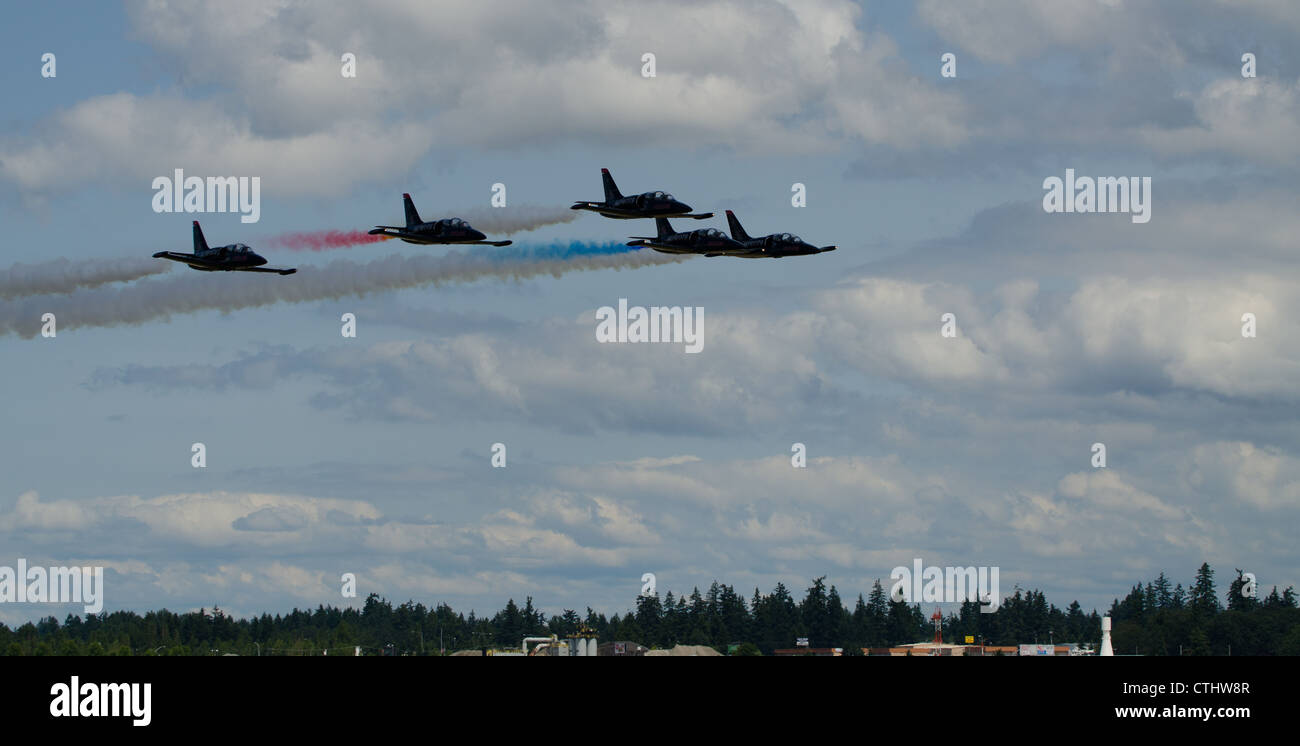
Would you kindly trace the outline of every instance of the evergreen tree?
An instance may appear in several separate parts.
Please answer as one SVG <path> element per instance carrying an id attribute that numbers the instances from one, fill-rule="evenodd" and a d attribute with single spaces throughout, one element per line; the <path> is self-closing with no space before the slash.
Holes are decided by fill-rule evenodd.
<path id="1" fill-rule="evenodd" d="M 867 643 L 869 647 L 883 647 L 888 645 L 887 620 L 889 613 L 889 605 L 887 597 L 880 580 L 876 579 L 871 590 L 867 606 Z"/>
<path id="2" fill-rule="evenodd" d="M 800 606 L 800 614 L 804 629 L 808 632 L 810 647 L 825 647 L 830 645 L 833 633 L 831 620 L 828 611 L 828 600 L 824 582 L 825 576 L 814 579 L 812 586 L 808 588 L 804 599 Z"/>
<path id="3" fill-rule="evenodd" d="M 1172 608 L 1173 604 L 1173 594 L 1168 579 L 1162 570 L 1157 578 L 1151 586 L 1151 592 L 1149 595 L 1150 602 L 1154 608 L 1164 610 Z"/>
<path id="4" fill-rule="evenodd" d="M 1189 605 L 1192 610 L 1202 615 L 1212 615 L 1220 610 L 1220 604 L 1216 593 L 1214 579 L 1214 572 L 1207 563 L 1203 563 L 1197 572 L 1195 583 L 1189 595 Z"/>
<path id="5" fill-rule="evenodd" d="M 1248 611 L 1259 605 L 1257 598 L 1244 595 L 1243 590 L 1247 584 L 1241 569 L 1236 569 L 1237 576 L 1230 584 L 1228 592 L 1227 606 L 1228 610 L 1243 611 Z"/>
<path id="6" fill-rule="evenodd" d="M 624 640 L 639 641 L 647 645 L 663 645 L 665 641 L 662 628 L 663 618 L 662 607 L 657 593 L 638 596 L 635 620 L 640 634 L 636 637 L 625 636 L 620 638 Z"/>

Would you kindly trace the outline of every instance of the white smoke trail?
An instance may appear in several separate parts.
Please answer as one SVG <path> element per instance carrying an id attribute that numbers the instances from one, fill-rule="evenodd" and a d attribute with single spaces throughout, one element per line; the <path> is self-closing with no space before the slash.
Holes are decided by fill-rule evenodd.
<path id="1" fill-rule="evenodd" d="M 55 313 L 59 329 L 131 325 L 168 318 L 173 315 L 208 310 L 230 311 L 275 304 L 313 301 L 423 286 L 470 282 L 484 278 L 523 279 L 548 274 L 555 277 L 574 271 L 634 268 L 679 262 L 690 256 L 621 249 L 590 254 L 588 250 L 560 255 L 545 253 L 534 255 L 507 250 L 495 256 L 490 252 L 453 252 L 441 257 L 396 255 L 366 263 L 337 260 L 319 268 L 305 267 L 291 277 L 237 273 L 200 273 L 167 281 L 149 282 L 125 288 L 98 288 L 63 297 L 44 296 L 0 303 L 0 333 L 30 338 L 39 333 L 42 313 Z"/>
<path id="2" fill-rule="evenodd" d="M 89 288 L 116 282 L 128 282 L 150 275 L 168 272 L 172 265 L 150 258 L 106 259 L 92 259 L 72 260 L 61 258 L 55 260 L 33 264 L 16 264 L 5 270 L 0 270 L 0 301 L 34 295 L 68 293 L 80 288 Z"/>
<path id="3" fill-rule="evenodd" d="M 492 208 L 475 208 L 464 210 L 451 216 L 459 217 L 486 234 L 491 238 L 496 234 L 508 235 L 537 229 L 546 226 L 571 222 L 582 214 L 567 207 L 547 207 L 532 205 L 520 205 L 512 207 Z"/>

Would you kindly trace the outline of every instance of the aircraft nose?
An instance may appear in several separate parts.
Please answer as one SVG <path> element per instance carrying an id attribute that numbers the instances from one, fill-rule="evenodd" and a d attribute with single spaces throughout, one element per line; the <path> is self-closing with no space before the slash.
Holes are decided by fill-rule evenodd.
<path id="1" fill-rule="evenodd" d="M 472 230 L 471 234 L 474 240 L 486 240 L 486 236 L 483 232 L 476 230 Z"/>
<path id="2" fill-rule="evenodd" d="M 260 255 L 255 254 L 253 255 L 254 263 L 253 261 L 254 266 L 259 266 L 264 265 L 268 262 L 265 258 Z"/>

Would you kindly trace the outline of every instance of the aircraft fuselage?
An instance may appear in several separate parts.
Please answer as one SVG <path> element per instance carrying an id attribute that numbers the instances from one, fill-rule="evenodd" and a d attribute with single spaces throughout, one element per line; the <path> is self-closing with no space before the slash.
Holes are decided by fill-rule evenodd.
<path id="1" fill-rule="evenodd" d="M 233 271 L 266 265 L 267 260 L 242 244 L 232 244 L 198 251 L 192 254 L 176 252 L 157 252 L 154 256 L 184 263 L 192 269 L 203 271 Z"/>
<path id="2" fill-rule="evenodd" d="M 801 240 L 795 241 L 784 240 L 780 234 L 772 234 L 767 236 L 740 241 L 744 251 L 728 255 L 740 258 L 779 258 L 789 256 L 806 256 L 836 250 L 835 246 L 825 247 L 816 247 Z"/>
<path id="3" fill-rule="evenodd" d="M 652 248 L 663 253 L 702 254 L 713 256 L 720 255 L 732 255 L 737 252 L 744 252 L 744 247 L 740 243 L 715 230 L 703 229 L 702 230 L 677 233 L 665 237 L 643 238 L 632 241 L 629 245 Z"/>
<path id="4" fill-rule="evenodd" d="M 684 216 L 692 213 L 692 207 L 675 199 L 659 197 L 653 192 L 633 196 L 623 197 L 607 202 L 578 202 L 570 209 L 586 210 L 598 213 L 606 217 L 617 219 L 631 219 Z"/>
<path id="5" fill-rule="evenodd" d="M 486 235 L 466 224 L 452 225 L 443 221 L 436 221 L 423 223 L 407 228 L 405 232 L 414 235 L 410 237 L 400 236 L 401 240 L 415 244 L 440 243 L 465 243 L 482 241 L 486 239 Z"/>
<path id="6" fill-rule="evenodd" d="M 161 258 L 185 264 L 192 269 L 200 271 L 238 271 L 287 275 L 295 273 L 297 269 L 279 269 L 263 267 L 268 261 L 243 243 L 214 247 L 209 247 L 197 220 L 193 222 L 193 239 L 194 253 L 188 254 L 179 252 L 161 251 L 153 254 L 153 258 Z"/>

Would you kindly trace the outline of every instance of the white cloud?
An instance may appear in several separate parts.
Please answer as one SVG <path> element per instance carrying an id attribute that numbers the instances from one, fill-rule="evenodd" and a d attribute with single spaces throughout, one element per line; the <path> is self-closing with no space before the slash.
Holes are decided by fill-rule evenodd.
<path id="1" fill-rule="evenodd" d="M 1269 511 L 1300 507 L 1300 461 L 1275 447 L 1261 447 L 1249 442 L 1220 442 L 1200 444 L 1191 453 L 1184 467 L 1183 477 L 1186 484 L 1216 500 L 1227 499 Z"/>
<path id="2" fill-rule="evenodd" d="M 144 526 L 153 536 L 208 547 L 240 545 L 271 547 L 306 541 L 314 531 L 329 532 L 335 522 L 329 514 L 336 511 L 351 518 L 361 520 L 379 518 L 379 511 L 364 502 L 285 495 L 222 492 L 170 494 L 148 499 L 132 496 L 103 497 L 85 501 L 57 500 L 43 503 L 34 491 L 20 496 L 13 512 L 6 516 L 0 514 L 0 528 L 16 531 L 29 530 L 68 530 L 86 533 L 100 531 L 114 522 L 123 520 Z"/>
<path id="3" fill-rule="evenodd" d="M 1295 164 L 1300 156 L 1300 80 L 1290 82 L 1263 78 L 1243 79 L 1238 75 L 1213 81 L 1194 94 L 1181 94 L 1193 105 L 1197 120 L 1195 125 L 1173 129 L 1147 126 L 1140 133 L 1144 145 L 1157 153 L 1168 154 L 1191 153 L 1226 153 L 1254 162 Z"/>
<path id="4" fill-rule="evenodd" d="M 0 176 L 33 193 L 61 188 L 74 170 L 84 181 L 130 186 L 181 168 L 198 175 L 259 175 L 276 195 L 343 195 L 352 185 L 404 171 L 433 147 L 495 147 L 570 141 L 726 147 L 752 153 L 820 151 L 843 139 L 903 147 L 963 141 L 960 99 L 926 81 L 886 68 L 898 53 L 889 38 L 857 30 L 857 5 L 839 0 L 794 3 L 666 2 L 507 4 L 475 0 L 452 3 L 386 2 L 369 5 L 363 13 L 338 7 L 307 10 L 292 3 L 255 4 L 242 12 L 182 2 L 136 3 L 131 15 L 142 37 L 179 68 L 187 84 L 209 86 L 217 92 L 201 101 L 165 93 L 142 97 L 120 92 L 84 100 L 41 124 L 33 137 L 0 141 Z M 641 78 L 641 53 L 658 55 L 658 77 Z M 357 77 L 341 77 L 342 52 L 357 54 Z"/>
<path id="5" fill-rule="evenodd" d="M 183 169 L 187 176 L 259 176 L 264 196 L 275 193 L 341 197 L 355 182 L 381 179 L 409 167 L 413 153 L 425 152 L 433 140 L 428 128 L 412 122 L 387 125 L 378 121 L 322 121 L 311 131 L 279 136 L 257 134 L 247 119 L 210 101 L 188 101 L 162 96 L 139 97 L 125 92 L 90 98 L 60 113 L 40 127 L 37 139 L 24 142 L 9 138 L 0 142 L 0 176 L 31 192 L 47 192 L 67 187 L 69 173 L 77 172 L 79 183 L 107 183 L 149 194 L 154 177 L 173 177 L 174 169 Z"/>
<path id="6" fill-rule="evenodd" d="M 1118 0 L 975 0 L 955 3 L 942 0 L 922 0 L 917 8 L 919 17 L 942 35 L 978 57 L 1006 64 L 1060 46 L 1075 46 L 1105 41 L 1107 29 L 1114 24 L 1130 22 L 1132 7 L 1126 7 Z"/>

